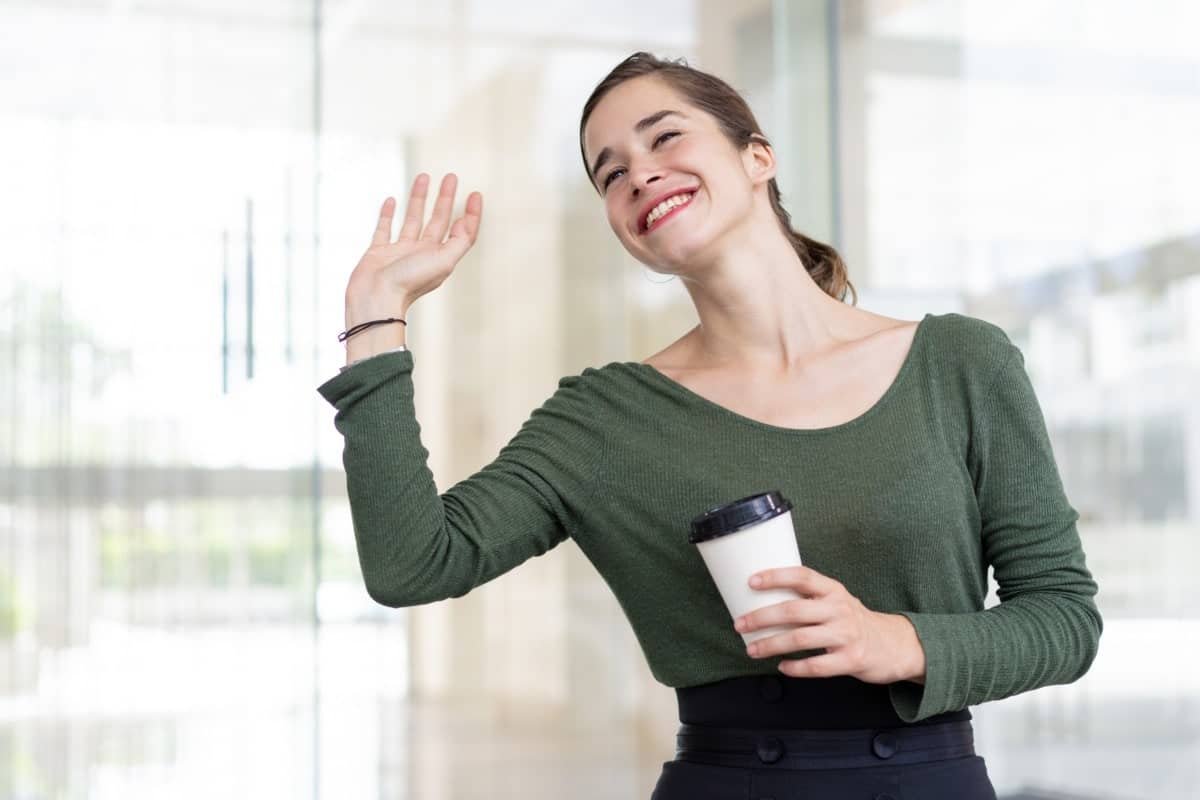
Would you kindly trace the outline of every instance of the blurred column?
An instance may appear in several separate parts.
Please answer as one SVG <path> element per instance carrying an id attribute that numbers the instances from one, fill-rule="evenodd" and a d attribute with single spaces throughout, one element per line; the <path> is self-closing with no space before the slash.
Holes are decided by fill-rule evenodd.
<path id="1" fill-rule="evenodd" d="M 836 89 L 835 96 L 835 146 L 838 154 L 836 169 L 836 238 L 832 242 L 852 270 L 852 281 L 859 290 L 871 284 L 868 227 L 866 120 L 869 37 L 865 0 L 843 0 L 834 4 Z"/>
<path id="2" fill-rule="evenodd" d="M 837 166 L 834 91 L 833 53 L 835 46 L 829 36 L 835 4 L 826 0 L 773 0 L 771 7 L 771 60 L 770 83 L 769 121 L 761 120 L 775 131 L 766 133 L 775 142 L 779 166 L 776 178 L 784 204 L 791 215 L 794 228 L 815 239 L 833 244 L 836 232 L 835 182 Z"/>
<path id="3" fill-rule="evenodd" d="M 494 460 L 531 412 L 553 393 L 563 370 L 563 303 L 558 261 L 545 255 L 559 251 L 560 226 L 546 223 L 562 216 L 563 193 L 550 172 L 535 168 L 541 159 L 527 122 L 537 117 L 543 68 L 532 61 L 513 63 L 462 93 L 441 124 L 416 140 L 416 166 L 433 176 L 433 193 L 446 171 L 461 176 L 453 217 L 462 213 L 469 192 L 480 190 L 485 198 L 484 222 L 476 243 L 442 288 L 421 300 L 421 308 L 437 307 L 435 327 L 421 325 L 429 340 L 422 362 L 438 359 L 448 387 L 443 408 L 436 410 L 439 428 L 431 433 L 430 453 L 446 453 L 432 465 L 441 492 Z M 464 596 L 412 611 L 413 694 L 512 703 L 524 713 L 563 711 L 566 701 L 566 548 L 575 546 L 569 541 Z M 478 130 L 489 130 L 488 147 L 480 147 Z M 426 373 L 417 385 L 431 383 Z"/>

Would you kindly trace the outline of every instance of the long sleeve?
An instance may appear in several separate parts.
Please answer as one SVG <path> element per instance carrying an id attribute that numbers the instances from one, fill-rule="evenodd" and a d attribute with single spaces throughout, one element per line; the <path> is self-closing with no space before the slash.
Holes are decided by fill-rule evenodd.
<path id="1" fill-rule="evenodd" d="M 394 352 L 400 352 L 408 349 L 404 344 L 398 347 L 393 349 L 382 351 L 373 355 L 351 361 L 349 364 L 339 367 L 339 373 L 344 372 L 356 365 L 376 356 Z"/>
<path id="2" fill-rule="evenodd" d="M 1103 622 L 1093 599 L 1098 589 L 1086 565 L 1076 524 L 1079 515 L 1066 499 L 1044 420 L 1020 350 L 1004 336 L 1000 366 L 992 379 L 971 394 L 969 464 L 979 510 L 983 555 L 994 571 L 999 605 L 969 614 L 901 612 L 914 624 L 927 658 L 925 685 L 904 682 L 891 685 L 892 702 L 901 717 L 910 722 L 1049 685 L 1074 682 L 1088 670 L 1097 652 Z"/>
<path id="3" fill-rule="evenodd" d="M 359 559 L 368 594 L 377 602 L 392 607 L 414 606 L 461 595 L 557 545 L 568 537 L 590 495 L 604 450 L 604 435 L 589 402 L 587 376 L 563 376 L 554 394 L 535 410 L 493 461 L 439 495 L 428 464 L 428 452 L 422 445 L 414 407 L 413 352 L 405 350 L 380 355 L 358 363 L 318 387 L 318 392 L 337 409 L 333 424 L 344 437 L 343 462 Z"/>

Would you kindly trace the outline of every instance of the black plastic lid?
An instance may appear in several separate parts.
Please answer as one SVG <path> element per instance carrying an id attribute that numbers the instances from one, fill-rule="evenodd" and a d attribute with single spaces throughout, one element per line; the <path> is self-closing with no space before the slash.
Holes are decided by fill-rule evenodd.
<path id="1" fill-rule="evenodd" d="M 773 490 L 766 492 L 747 496 L 727 504 L 715 506 L 692 520 L 689 542 L 693 544 L 726 535 L 785 513 L 793 508 L 793 504 L 782 496 L 781 491 Z"/>

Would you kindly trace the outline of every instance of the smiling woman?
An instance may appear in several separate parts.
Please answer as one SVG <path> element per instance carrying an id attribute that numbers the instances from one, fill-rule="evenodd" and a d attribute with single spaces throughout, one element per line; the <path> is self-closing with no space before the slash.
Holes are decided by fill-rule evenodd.
<path id="1" fill-rule="evenodd" d="M 751 661 L 785 656 L 772 677 L 751 668 L 722 667 L 716 646 L 694 676 L 676 685 L 680 723 L 675 760 L 665 763 L 651 800 L 702 800 L 771 794 L 832 800 L 851 797 L 995 800 L 984 758 L 975 754 L 969 705 L 1082 675 L 1093 659 L 1101 625 L 1070 508 L 1065 502 L 1019 352 L 996 326 L 965 318 L 925 318 L 918 326 L 849 308 L 842 301 L 853 288 L 837 250 L 793 230 L 776 182 L 775 154 L 744 99 L 723 80 L 685 64 L 638 51 L 616 66 L 586 100 L 580 124 L 581 156 L 615 235 L 634 257 L 656 271 L 678 274 L 696 306 L 701 324 L 645 363 L 657 386 L 685 399 L 698 427 L 713 424 L 708 415 L 755 426 L 738 441 L 758 458 L 741 465 L 708 428 L 696 435 L 725 454 L 720 468 L 735 484 L 709 494 L 709 500 L 745 494 L 769 481 L 803 495 L 862 513 L 798 509 L 808 566 L 762 575 L 799 598 L 758 609 L 734 621 L 738 632 L 782 625 L 783 629 L 746 649 Z M 982 610 L 987 558 L 993 559 L 1002 599 L 1013 598 L 1018 575 L 1040 574 L 1042 592 L 1011 599 L 995 618 Z M 932 445 L 960 424 L 953 419 L 982 420 L 978 433 L 968 425 L 953 455 Z M 862 407 L 871 411 L 822 428 L 787 428 L 777 418 L 838 419 Z M 1020 495 L 1048 492 L 1040 523 L 1018 505 Z M 974 367 L 945 368 L 971 339 L 978 342 Z M 938 394 L 937 411 L 901 398 L 904 376 L 909 392 Z M 678 434 L 679 469 L 658 472 L 687 476 L 686 434 Z M 1053 629 L 1074 631 L 1050 650 L 1038 645 Z M 1002 399 L 992 412 L 974 396 L 987 386 Z M 765 462 L 800 450 L 795 465 L 762 469 Z M 1073 567 L 1057 575 L 1046 556 L 1065 553 Z M 806 471 L 823 456 L 832 482 Z M 1004 445 L 1025 439 L 1037 463 Z M 1007 663 L 1013 652 L 1039 653 L 1021 666 Z M 704 468 L 689 479 L 700 488 L 714 480 Z M 683 634 L 665 635 L 686 659 Z M 674 497 L 691 489 L 663 485 L 658 494 Z M 648 473 L 637 484 L 650 493 L 659 481 Z M 942 567 L 932 575 L 913 552 Z M 956 602 L 944 594 L 971 586 Z M 975 504 L 984 519 L 961 513 Z M 1037 474 L 1037 483 L 1007 484 Z M 1005 531 L 1043 531 L 1012 538 Z M 637 597 L 656 592 L 648 582 Z"/>
<path id="2" fill-rule="evenodd" d="M 402 316 L 413 302 L 443 283 L 481 231 L 483 195 L 470 193 L 462 216 L 452 222 L 457 176 L 443 178 L 429 223 L 422 225 L 429 175 L 417 175 L 397 240 L 392 242 L 393 198 L 384 200 L 374 234 L 346 289 L 349 368 L 317 389 L 336 409 L 360 563 L 369 596 L 386 606 L 405 607 L 458 598 L 571 538 L 606 581 L 624 610 L 656 680 L 676 690 L 680 724 L 675 759 L 664 764 L 651 800 L 709 800 L 777 796 L 995 800 L 987 768 L 974 749 L 970 706 L 1081 677 L 1096 655 L 1101 625 L 1091 578 L 1022 354 L 998 325 L 957 314 L 927 314 L 918 322 L 887 318 L 844 303 L 850 283 L 837 251 L 792 231 L 775 185 L 776 159 L 743 99 L 722 80 L 684 65 L 635 52 L 600 83 L 585 106 L 580 145 L 608 221 L 622 246 L 651 268 L 681 275 L 701 323 L 662 353 L 638 364 L 615 362 L 565 377 L 492 462 L 439 494 L 415 416 L 414 355 L 404 343 Z M 773 485 L 792 498 L 802 569 L 767 569 L 762 583 L 795 597 L 731 616 L 685 530 L 700 511 Z M 995 572 L 1000 606 L 984 609 L 989 567 Z M 741 634 L 779 626 L 748 650 Z"/>
<path id="3" fill-rule="evenodd" d="M 638 189 L 619 191 L 626 180 L 631 162 L 638 166 L 666 150 L 675 158 L 704 158 L 712 155 L 711 148 L 723 150 L 726 155 L 771 147 L 748 104 L 733 88 L 719 79 L 688 66 L 685 59 L 665 60 L 641 51 L 626 58 L 599 83 L 584 105 L 580 127 L 581 155 L 592 184 L 604 198 L 615 233 L 622 224 L 635 236 L 659 229 L 648 216 L 660 203 L 682 192 L 693 193 L 699 187 L 692 182 L 676 186 L 647 186 L 647 198 Z M 841 301 L 849 291 L 856 304 L 857 295 L 839 253 L 831 246 L 815 240 L 793 229 L 774 175 L 767 176 L 767 196 L 775 218 L 806 270 L 821 289 Z M 609 109 L 596 110 L 607 96 L 614 102 L 608 104 L 626 112 L 636 104 L 634 98 L 651 102 L 660 100 L 663 107 L 638 118 L 631 126 L 610 118 Z M 638 249 L 631 249 L 633 256 L 654 269 L 667 268 Z M 589 146 L 596 156 L 589 163 Z M 659 211 L 663 220 L 669 215 Z"/>

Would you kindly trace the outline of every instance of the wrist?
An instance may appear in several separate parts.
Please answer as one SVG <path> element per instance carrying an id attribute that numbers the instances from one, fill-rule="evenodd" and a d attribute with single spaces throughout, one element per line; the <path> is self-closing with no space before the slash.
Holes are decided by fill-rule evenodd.
<path id="1" fill-rule="evenodd" d="M 357 324 L 377 319 L 392 317 L 405 318 L 414 298 L 402 293 L 391 293 L 383 294 L 378 292 L 364 293 L 360 292 L 352 297 L 348 292 L 345 299 L 345 322 L 347 330 Z"/>
<path id="2" fill-rule="evenodd" d="M 898 680 L 904 680 L 923 685 L 926 671 L 926 662 L 924 650 L 914 625 L 907 617 L 901 614 L 888 614 L 896 632 L 898 646 L 900 673 Z"/>
<path id="3" fill-rule="evenodd" d="M 397 322 L 391 322 L 374 326 L 350 336 L 346 341 L 347 364 L 390 350 L 406 345 L 405 324 Z"/>

